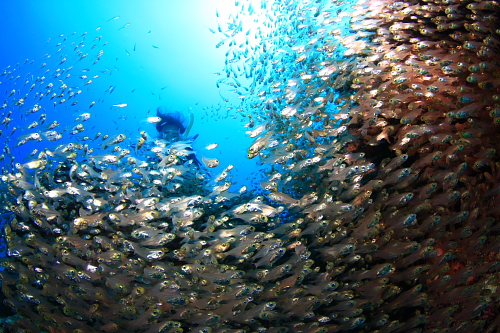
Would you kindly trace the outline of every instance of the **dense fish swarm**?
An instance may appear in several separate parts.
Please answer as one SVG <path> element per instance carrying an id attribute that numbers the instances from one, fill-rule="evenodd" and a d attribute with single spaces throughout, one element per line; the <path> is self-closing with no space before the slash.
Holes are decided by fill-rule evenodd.
<path id="1" fill-rule="evenodd" d="M 5 207 L 16 215 L 5 230 L 9 253 L 1 278 L 6 303 L 20 315 L 9 329 L 15 332 L 290 332 L 499 332 L 500 208 L 500 127 L 499 4 L 495 1 L 358 1 L 349 12 L 342 3 L 315 1 L 261 3 L 270 32 L 261 34 L 261 43 L 249 51 L 230 38 L 245 33 L 235 17 L 223 32 L 231 46 L 225 68 L 226 78 L 217 84 L 230 84 L 242 98 L 242 108 L 251 115 L 248 134 L 256 139 L 248 151 L 249 158 L 259 157 L 271 171 L 261 183 L 264 196 L 229 192 L 231 165 L 211 181 L 185 161 L 187 143 L 145 145 L 154 151 L 127 158 L 130 151 L 94 155 L 89 147 L 79 141 L 44 150 L 39 158 L 3 173 Z M 102 143 L 102 150 L 116 148 L 125 138 L 117 135 Z M 242 88 L 236 78 L 244 74 L 253 81 L 248 88 Z M 7 98 L 4 106 L 17 112 L 15 93 Z M 255 9 L 240 2 L 241 15 L 253 15 Z M 264 121 L 256 126 L 253 117 Z"/>

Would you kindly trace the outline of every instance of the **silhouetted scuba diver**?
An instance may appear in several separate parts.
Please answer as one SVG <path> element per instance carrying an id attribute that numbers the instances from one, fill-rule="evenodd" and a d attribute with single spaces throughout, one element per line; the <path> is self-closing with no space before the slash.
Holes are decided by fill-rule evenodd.
<path id="1" fill-rule="evenodd" d="M 169 113 L 165 107 L 157 107 L 157 116 L 162 120 L 155 125 L 160 138 L 171 143 L 184 140 L 194 141 L 198 136 L 198 134 L 191 138 L 188 138 L 189 133 L 195 119 L 191 113 L 190 120 L 187 129 L 185 125 L 187 121 L 184 115 L 177 111 Z M 194 152 L 186 156 L 187 160 L 191 160 L 198 168 L 202 167 Z M 187 148 L 187 150 L 194 150 L 191 148 Z"/>

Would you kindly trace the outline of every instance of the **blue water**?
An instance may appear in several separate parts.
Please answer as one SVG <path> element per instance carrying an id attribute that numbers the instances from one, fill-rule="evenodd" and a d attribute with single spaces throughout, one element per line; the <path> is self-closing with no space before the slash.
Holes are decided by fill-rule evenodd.
<path id="1" fill-rule="evenodd" d="M 44 98 L 42 110 L 17 124 L 11 124 L 5 134 L 13 127 L 18 127 L 11 139 L 30 132 L 26 127 L 42 113 L 48 114 L 45 125 L 55 120 L 68 129 L 80 123 L 86 127 L 76 138 L 87 136 L 93 138 L 96 132 L 107 134 L 125 133 L 128 138 L 126 144 L 133 147 L 144 129 L 153 140 L 157 134 L 153 125 L 144 120 L 154 115 L 157 107 L 164 106 L 187 115 L 193 113 L 195 121 L 190 135 L 199 134 L 193 145 L 199 157 L 219 158 L 222 166 L 235 165 L 233 183 L 250 185 L 255 176 L 251 173 L 258 170 L 256 161 L 246 159 L 246 150 L 253 140 L 245 135 L 244 118 L 236 110 L 240 100 L 226 88 L 217 89 L 216 83 L 223 71 L 226 47 L 215 48 L 221 40 L 221 35 L 212 33 L 235 6 L 231 1 L 171 0 L 166 1 L 85 1 L 44 1 L 6 2 L 2 3 L 4 19 L 0 23 L 0 28 L 6 33 L 0 34 L 0 69 L 17 65 L 18 80 L 7 80 L 6 76 L 0 77 L 2 93 L 7 95 L 15 88 L 21 98 L 32 83 L 23 86 L 23 82 L 42 75 L 49 69 L 45 82 L 58 86 L 65 73 L 57 78 L 51 77 L 55 70 L 73 66 L 71 77 L 63 81 L 70 87 L 77 87 L 83 91 L 77 98 L 78 104 L 73 106 L 69 101 L 52 108 L 52 101 Z M 30 142 L 10 150 L 17 162 L 27 162 L 26 156 L 36 148 L 42 150 L 48 142 Z M 79 61 L 71 47 L 83 42 L 81 49 L 90 56 Z M 75 120 L 80 114 L 91 112 L 91 119 L 84 123 Z M 78 79 L 80 75 L 97 76 L 90 85 L 83 85 L 88 80 Z M 94 66 L 92 62 L 99 49 L 105 52 Z M 204 147 L 216 142 L 219 147 L 208 152 Z M 61 144 L 76 140 L 65 134 Z M 60 64 L 64 52 L 73 57 Z M 129 106 L 121 108 L 111 106 L 125 103 Z M 32 105 L 30 92 L 30 102 L 26 102 L 26 110 Z M 61 52 L 57 50 L 64 45 L 68 45 Z M 81 72 L 87 68 L 92 72 Z M 109 87 L 115 87 L 110 94 Z M 90 49 L 96 43 L 96 49 Z"/>

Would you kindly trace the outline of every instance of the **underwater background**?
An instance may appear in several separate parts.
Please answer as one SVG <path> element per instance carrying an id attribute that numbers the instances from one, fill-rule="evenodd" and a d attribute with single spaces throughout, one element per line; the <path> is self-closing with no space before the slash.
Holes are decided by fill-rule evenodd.
<path id="1" fill-rule="evenodd" d="M 0 40 L 1 217 L 3 226 L 2 299 L 2 329 L 7 332 L 381 332 L 498 332 L 500 323 L 498 282 L 500 265 L 499 155 L 500 93 L 498 1 L 408 1 L 168 0 L 164 1 L 32 1 L 3 3 Z M 157 130 L 159 106 L 180 114 L 187 130 L 179 140 L 163 140 Z"/>
<path id="2" fill-rule="evenodd" d="M 2 68 L 28 60 L 41 62 L 36 67 L 46 64 L 56 70 L 60 59 L 55 59 L 58 50 L 64 43 L 71 52 L 70 43 L 80 43 L 85 36 L 90 49 L 91 40 L 101 36 L 101 45 L 107 42 L 104 56 L 95 72 L 102 80 L 94 79 L 92 85 L 85 88 L 96 92 L 91 96 L 84 94 L 76 107 L 65 106 L 70 112 L 54 110 L 60 123 L 73 122 L 80 112 L 85 112 L 92 102 L 96 103 L 92 113 L 91 126 L 86 126 L 86 135 L 109 131 L 110 126 L 118 127 L 132 139 L 138 138 L 142 129 L 155 134 L 154 124 L 149 124 L 145 119 L 156 114 L 156 109 L 161 106 L 180 111 L 187 116 L 192 112 L 196 119 L 191 133 L 199 134 L 195 149 L 202 149 L 208 144 L 216 142 L 221 146 L 217 154 L 238 149 L 234 142 L 241 142 L 243 147 L 252 141 L 245 135 L 245 129 L 234 125 L 242 120 L 234 121 L 237 98 L 227 89 L 220 91 L 232 100 L 232 105 L 221 100 L 216 84 L 224 67 L 226 49 L 214 47 L 226 36 L 219 36 L 211 32 L 208 28 L 217 30 L 217 14 L 227 17 L 234 7 L 234 2 L 212 1 L 152 1 L 143 6 L 133 2 L 114 1 L 85 3 L 49 1 L 42 3 L 36 2 L 4 3 L 4 10 L 8 14 L 1 24 L 9 33 L 2 34 Z M 239 161 L 241 167 L 249 166 L 245 173 L 250 174 L 255 165 L 248 162 L 243 154 L 232 155 L 233 164 Z M 66 66 L 72 65 L 80 71 L 88 68 L 89 64 L 75 63 L 77 59 Z M 24 75 L 35 71 L 34 65 L 22 69 Z M 22 155 L 22 149 L 30 149 L 20 146 L 12 153 Z M 111 106 L 125 103 L 129 105 L 124 109 Z M 4 88 L 9 89 L 8 82 L 3 82 Z M 46 59 L 45 55 L 52 55 L 54 59 Z M 45 12 L 52 14 L 48 15 L 39 14 Z"/>

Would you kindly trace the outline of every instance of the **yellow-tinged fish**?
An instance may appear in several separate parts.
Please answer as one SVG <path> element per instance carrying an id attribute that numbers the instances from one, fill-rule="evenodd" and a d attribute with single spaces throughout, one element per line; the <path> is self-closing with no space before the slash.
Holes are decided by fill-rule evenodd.
<path id="1" fill-rule="evenodd" d="M 118 156 L 110 154 L 106 154 L 102 155 L 97 155 L 91 156 L 92 160 L 98 163 L 99 164 L 104 162 L 105 163 L 116 163 L 120 160 Z"/>
<path id="2" fill-rule="evenodd" d="M 114 145 L 122 142 L 126 139 L 126 135 L 124 134 L 119 134 L 110 138 L 104 142 L 103 143 L 103 149 L 105 149 L 112 145 Z"/>
<path id="3" fill-rule="evenodd" d="M 220 161 L 218 159 L 214 158 L 206 158 L 203 156 L 202 155 L 202 160 L 206 167 L 212 168 L 216 167 L 220 165 Z"/>
<path id="4" fill-rule="evenodd" d="M 246 131 L 246 133 L 250 138 L 254 138 L 262 134 L 267 127 L 268 125 L 268 123 L 266 122 L 259 125 L 254 129 L 250 131 Z"/>
<path id="5" fill-rule="evenodd" d="M 139 150 L 142 148 L 146 141 L 142 136 L 140 139 L 139 137 L 138 143 L 137 141 L 135 152 L 137 156 Z"/>
<path id="6" fill-rule="evenodd" d="M 23 164 L 24 167 L 28 169 L 37 169 L 41 168 L 48 163 L 47 162 L 45 159 L 37 159 Z"/>
<path id="7" fill-rule="evenodd" d="M 262 149 L 266 147 L 267 144 L 273 133 L 269 132 L 264 136 L 255 140 L 248 150 L 248 154 L 247 157 L 251 159 L 258 155 L 258 154 Z"/>

